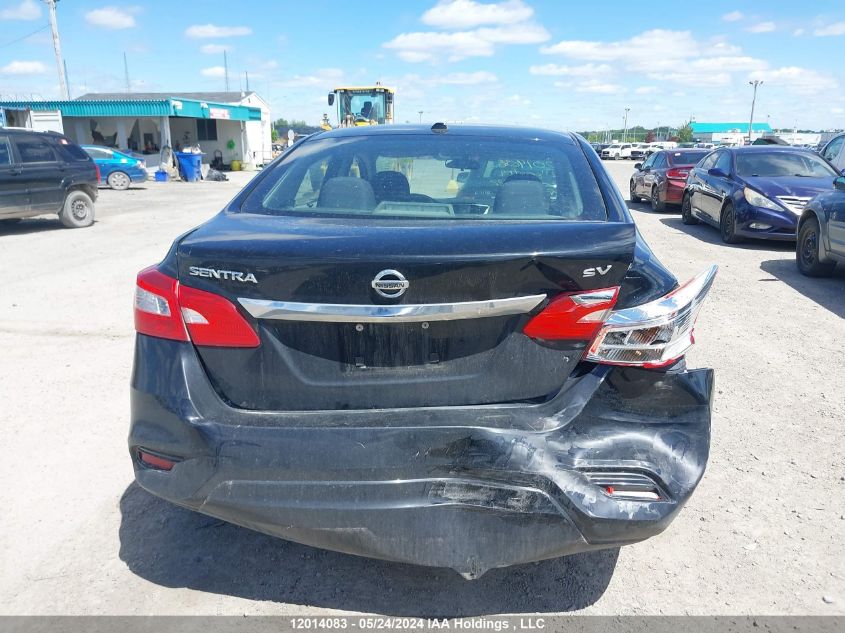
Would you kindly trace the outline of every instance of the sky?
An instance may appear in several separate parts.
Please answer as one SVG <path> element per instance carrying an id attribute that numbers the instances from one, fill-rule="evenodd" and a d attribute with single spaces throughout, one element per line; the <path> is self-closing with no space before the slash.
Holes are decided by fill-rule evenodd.
<path id="1" fill-rule="evenodd" d="M 326 93 L 337 85 L 382 83 L 396 89 L 396 122 L 426 122 L 505 123 L 574 130 L 596 130 L 621 127 L 626 107 L 630 126 L 682 125 L 684 121 L 748 121 L 754 80 L 760 80 L 755 119 L 776 127 L 822 129 L 845 128 L 845 66 L 841 63 L 845 42 L 845 2 L 838 0 L 711 1 L 707 3 L 683 3 L 676 0 L 579 0 L 392 0 L 371 3 L 334 0 L 216 1 L 128 0 L 118 5 L 96 0 L 61 0 L 58 4 L 58 23 L 72 98 L 87 92 L 125 92 L 123 53 L 127 55 L 132 92 L 215 91 L 224 90 L 223 51 L 227 52 L 231 89 L 250 87 L 270 103 L 273 118 L 302 119 L 317 125 L 327 108 Z M 39 0 L 0 0 L 0 95 L 1 99 L 59 98 L 58 81 L 46 6 Z"/>

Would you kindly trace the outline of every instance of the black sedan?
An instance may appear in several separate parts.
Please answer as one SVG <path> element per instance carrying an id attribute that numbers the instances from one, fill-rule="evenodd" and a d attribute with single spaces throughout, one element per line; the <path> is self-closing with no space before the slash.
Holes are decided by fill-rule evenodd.
<path id="1" fill-rule="evenodd" d="M 682 200 L 682 218 L 685 224 L 694 224 L 701 220 L 720 229 L 722 240 L 727 243 L 737 243 L 748 237 L 777 240 L 796 240 L 798 221 L 810 199 L 821 193 L 831 190 L 833 179 L 839 175 L 831 164 L 811 151 L 786 146 L 762 145 L 737 148 L 718 148 L 697 164 L 689 174 Z"/>
<path id="2" fill-rule="evenodd" d="M 799 222 L 796 255 L 797 266 L 802 273 L 809 276 L 824 276 L 832 274 L 837 262 L 845 264 L 845 176 L 834 179 L 834 190 L 823 193 L 811 200 L 807 205 Z"/>
<path id="3" fill-rule="evenodd" d="M 622 198 L 596 155 L 579 136 L 533 129 L 435 126 L 352 127 L 318 134 L 296 145 L 259 174 L 220 214 L 176 240 L 162 262 L 138 273 L 135 300 L 136 343 L 132 381 L 129 450 L 139 485 L 176 504 L 282 538 L 358 555 L 452 569 L 474 579 L 489 569 L 639 541 L 665 530 L 691 496 L 704 472 L 709 450 L 713 371 L 685 367 L 696 316 L 715 276 L 715 266 L 680 286 L 642 241 Z"/>

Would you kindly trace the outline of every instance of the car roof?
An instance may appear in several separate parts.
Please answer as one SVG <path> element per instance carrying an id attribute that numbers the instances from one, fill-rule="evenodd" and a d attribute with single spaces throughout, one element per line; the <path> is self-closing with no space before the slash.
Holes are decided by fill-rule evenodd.
<path id="1" fill-rule="evenodd" d="M 734 147 L 725 147 L 715 148 L 739 154 L 742 153 L 765 152 L 790 153 L 815 154 L 812 150 L 803 147 L 776 145 L 750 145 L 752 146 Z"/>
<path id="2" fill-rule="evenodd" d="M 360 126 L 335 129 L 314 134 L 309 138 L 316 139 L 339 137 L 348 137 L 394 135 L 414 135 L 429 134 L 435 136 L 440 135 L 508 138 L 515 140 L 542 140 L 562 142 L 571 144 L 575 143 L 574 134 L 567 132 L 561 132 L 538 128 L 494 125 L 475 125 L 447 124 L 446 132 L 433 132 L 433 126 L 425 125 L 408 125 L 394 124 L 390 125 Z"/>
<path id="3" fill-rule="evenodd" d="M 29 128 L 11 127 L 0 127 L 0 132 L 12 135 L 22 135 L 27 134 L 49 136 L 55 138 L 66 138 L 65 135 L 54 131 L 46 131 L 34 130 Z"/>

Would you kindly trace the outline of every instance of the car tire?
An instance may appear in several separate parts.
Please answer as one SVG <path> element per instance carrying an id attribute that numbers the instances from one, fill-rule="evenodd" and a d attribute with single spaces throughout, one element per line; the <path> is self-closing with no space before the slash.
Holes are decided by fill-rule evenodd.
<path id="1" fill-rule="evenodd" d="M 801 225 L 796 244 L 796 261 L 799 271 L 806 276 L 815 277 L 829 276 L 835 268 L 835 262 L 821 262 L 819 258 L 820 248 L 820 227 L 816 218 L 810 218 Z"/>
<path id="2" fill-rule="evenodd" d="M 735 211 L 732 203 L 728 202 L 724 206 L 720 215 L 720 232 L 723 242 L 729 244 L 737 244 L 744 240 L 736 234 L 736 226 Z"/>
<path id="3" fill-rule="evenodd" d="M 682 223 L 686 225 L 695 225 L 699 223 L 699 221 L 692 213 L 690 194 L 685 193 L 682 200 L 681 215 Z"/>
<path id="4" fill-rule="evenodd" d="M 107 176 L 107 183 L 112 190 L 125 190 L 129 188 L 131 184 L 131 179 L 125 172 L 119 171 L 115 171 Z"/>
<path id="5" fill-rule="evenodd" d="M 637 203 L 641 202 L 641 198 L 635 193 L 635 183 L 631 179 L 629 187 L 629 201 L 633 203 Z"/>
<path id="6" fill-rule="evenodd" d="M 63 225 L 68 228 L 82 228 L 90 226 L 94 223 L 95 211 L 94 204 L 90 196 L 82 190 L 72 190 L 67 195 L 62 209 L 59 213 L 59 217 Z"/>
<path id="7" fill-rule="evenodd" d="M 661 201 L 659 195 L 659 190 L 657 186 L 653 186 L 651 192 L 650 200 L 652 212 L 663 212 L 665 209 L 665 202 Z"/>

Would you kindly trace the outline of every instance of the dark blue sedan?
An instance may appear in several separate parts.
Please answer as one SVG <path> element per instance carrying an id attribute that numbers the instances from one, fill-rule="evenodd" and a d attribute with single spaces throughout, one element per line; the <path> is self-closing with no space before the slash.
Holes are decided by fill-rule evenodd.
<path id="1" fill-rule="evenodd" d="M 90 145 L 81 146 L 92 158 L 99 168 L 100 172 L 100 184 L 107 184 L 111 189 L 122 190 L 128 189 L 132 183 L 141 183 L 147 181 L 147 174 L 145 161 L 132 155 L 127 151 L 120 151 L 112 148 Z"/>
<path id="2" fill-rule="evenodd" d="M 845 177 L 839 177 L 834 180 L 834 189 L 819 195 L 809 202 L 800 218 L 796 254 L 797 265 L 801 273 L 810 276 L 825 276 L 832 273 L 837 263 L 845 264 Z"/>
<path id="3" fill-rule="evenodd" d="M 780 146 L 753 146 L 738 148 L 720 148 L 703 158 L 689 174 L 682 202 L 682 219 L 685 224 L 694 224 L 703 221 L 720 229 L 722 240 L 727 243 L 737 243 L 746 238 L 757 238 L 795 241 L 799 219 L 808 201 L 820 193 L 831 190 L 833 181 L 839 174 L 830 163 L 810 151 Z"/>

